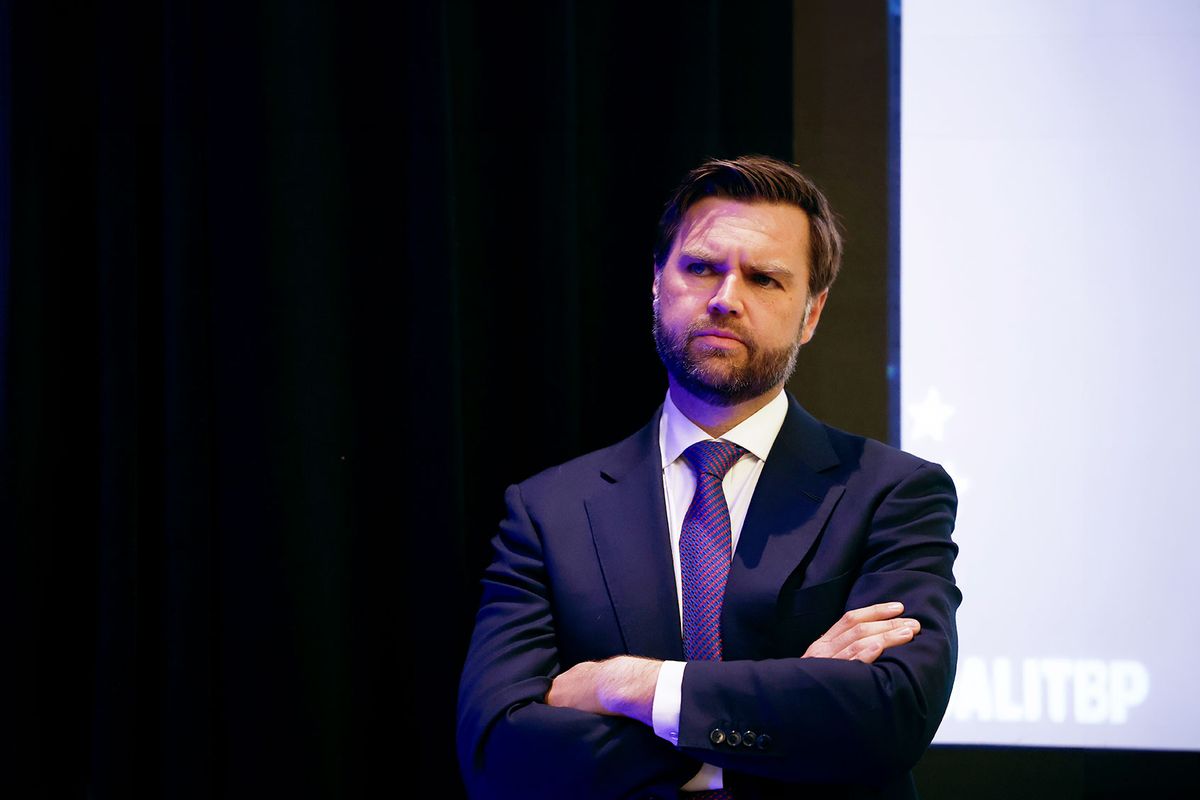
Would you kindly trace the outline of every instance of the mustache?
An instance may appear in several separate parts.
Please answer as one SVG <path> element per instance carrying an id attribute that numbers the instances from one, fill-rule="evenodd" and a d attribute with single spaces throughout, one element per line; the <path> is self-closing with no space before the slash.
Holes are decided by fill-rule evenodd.
<path id="1" fill-rule="evenodd" d="M 727 320 L 709 318 L 702 320 L 697 320 L 688 325 L 682 334 L 689 342 L 702 332 L 720 331 L 728 333 L 742 341 L 748 343 L 752 337 L 740 325 L 732 324 Z"/>

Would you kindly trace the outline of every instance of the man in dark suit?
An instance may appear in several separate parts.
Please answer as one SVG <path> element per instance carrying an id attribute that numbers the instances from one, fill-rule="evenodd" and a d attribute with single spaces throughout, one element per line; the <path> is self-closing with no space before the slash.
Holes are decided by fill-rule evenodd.
<path id="1" fill-rule="evenodd" d="M 914 797 L 910 771 L 935 733 L 949 698 L 956 657 L 955 612 L 961 599 L 950 570 L 957 550 L 950 537 L 957 503 L 951 481 L 941 468 L 884 445 L 823 426 L 783 391 L 800 347 L 813 336 L 840 262 L 840 241 L 824 195 L 791 165 L 763 157 L 707 162 L 685 178 L 660 220 L 653 285 L 655 341 L 670 381 L 666 401 L 645 429 L 622 442 L 547 471 L 507 490 L 508 515 L 497 538 L 461 686 L 458 740 L 464 777 L 473 797 Z"/>

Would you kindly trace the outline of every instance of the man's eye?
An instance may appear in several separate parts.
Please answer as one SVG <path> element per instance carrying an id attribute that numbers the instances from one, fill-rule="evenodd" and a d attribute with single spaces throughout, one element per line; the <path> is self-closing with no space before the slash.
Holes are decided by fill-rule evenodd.
<path id="1" fill-rule="evenodd" d="M 695 275 L 702 275 L 706 273 L 710 270 L 710 265 L 703 262 L 693 262 L 686 266 L 687 271 Z"/>
<path id="2" fill-rule="evenodd" d="M 777 281 L 766 274 L 759 273 L 752 276 L 751 279 L 754 283 L 760 286 L 767 287 L 777 284 Z"/>

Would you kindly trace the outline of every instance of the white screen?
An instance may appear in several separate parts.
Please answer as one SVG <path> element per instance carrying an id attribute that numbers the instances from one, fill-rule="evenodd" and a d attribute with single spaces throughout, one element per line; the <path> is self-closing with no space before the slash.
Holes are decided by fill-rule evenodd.
<path id="1" fill-rule="evenodd" d="M 945 465 L 960 489 L 957 575 L 964 594 L 958 679 L 951 705 L 936 742 L 1200 750 L 1200 461 L 1200 356 L 1196 353 L 1200 284 L 1200 2 L 1190 0 L 904 0 L 902 12 L 901 178 L 901 423 L 904 448 Z"/>

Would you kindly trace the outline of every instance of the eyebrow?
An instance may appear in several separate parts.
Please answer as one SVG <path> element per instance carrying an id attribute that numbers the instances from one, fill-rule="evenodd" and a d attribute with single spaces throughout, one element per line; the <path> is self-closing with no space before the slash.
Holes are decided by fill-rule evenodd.
<path id="1" fill-rule="evenodd" d="M 786 276 L 790 277 L 794 274 L 793 270 L 780 264 L 773 262 L 768 262 L 760 264 L 752 264 L 747 266 L 756 272 L 763 274 Z"/>
<path id="2" fill-rule="evenodd" d="M 792 269 L 778 262 L 770 261 L 743 265 L 757 273 L 779 276 L 791 277 L 795 274 Z M 715 253 L 699 248 L 683 248 L 680 252 L 680 257 L 706 263 L 720 263 L 724 260 Z"/>
<path id="3" fill-rule="evenodd" d="M 712 263 L 717 262 L 721 260 L 715 253 L 698 248 L 685 248 L 681 249 L 680 255 L 685 258 Z"/>

